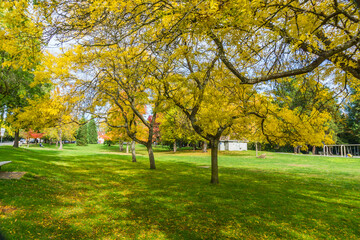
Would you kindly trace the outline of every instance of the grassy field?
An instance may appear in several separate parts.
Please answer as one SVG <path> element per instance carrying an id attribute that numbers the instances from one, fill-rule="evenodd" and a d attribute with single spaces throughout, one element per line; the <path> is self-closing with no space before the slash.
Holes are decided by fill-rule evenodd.
<path id="1" fill-rule="evenodd" d="M 91 145 L 87 147 L 77 147 L 73 145 L 65 145 L 65 151 L 57 151 L 54 146 L 42 148 L 35 147 L 15 149 L 6 146 L 0 147 L 0 161 L 10 160 L 14 163 L 3 166 L 2 171 L 11 171 L 28 172 L 21 180 L 0 180 L 0 230 L 9 240 L 32 239 L 360 239 L 360 159 L 350 158 L 333 158 L 299 155 L 268 153 L 266 159 L 257 159 L 253 151 L 221 153 L 219 157 L 220 175 L 220 184 L 216 186 L 210 184 L 210 169 L 203 167 L 210 164 L 210 154 L 190 151 L 171 153 L 160 147 L 156 149 L 157 170 L 150 170 L 145 148 L 138 146 L 138 163 L 131 163 L 131 156 L 120 152 L 116 146 Z"/>

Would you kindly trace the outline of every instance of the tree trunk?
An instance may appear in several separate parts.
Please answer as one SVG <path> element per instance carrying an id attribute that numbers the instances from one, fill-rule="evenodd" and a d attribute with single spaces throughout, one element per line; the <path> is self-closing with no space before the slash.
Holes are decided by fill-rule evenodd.
<path id="1" fill-rule="evenodd" d="M 148 143 L 147 146 L 148 153 L 149 157 L 150 165 L 150 169 L 156 169 L 154 156 L 152 147 L 152 143 Z"/>
<path id="2" fill-rule="evenodd" d="M 298 146 L 297 150 L 299 151 L 296 153 L 300 154 L 301 146 Z"/>
<path id="3" fill-rule="evenodd" d="M 294 154 L 297 154 L 297 147 L 294 147 Z"/>
<path id="4" fill-rule="evenodd" d="M 120 138 L 119 143 L 119 149 L 121 153 L 123 150 L 123 142 Z"/>
<path id="5" fill-rule="evenodd" d="M 202 150 L 204 153 L 207 152 L 207 141 L 203 141 L 203 150 Z"/>
<path id="6" fill-rule="evenodd" d="M 129 141 L 127 141 L 126 149 L 126 153 L 129 153 Z"/>
<path id="7" fill-rule="evenodd" d="M 256 154 L 256 158 L 258 155 L 258 144 L 259 143 L 255 142 Z"/>
<path id="8" fill-rule="evenodd" d="M 59 142 L 60 144 L 58 149 L 61 150 L 63 150 L 62 135 L 62 131 L 63 130 L 59 129 L 58 133 L 59 137 L 58 135 L 59 139 Z"/>
<path id="9" fill-rule="evenodd" d="M 175 142 L 174 140 L 173 147 L 173 152 L 175 153 L 177 150 L 176 140 Z"/>
<path id="10" fill-rule="evenodd" d="M 312 149 L 312 154 L 315 155 L 316 153 L 316 146 L 313 146 Z"/>
<path id="11" fill-rule="evenodd" d="M 193 151 L 196 151 L 196 143 L 194 143 L 193 146 Z"/>
<path id="12" fill-rule="evenodd" d="M 136 158 L 135 147 L 135 142 L 136 141 L 132 140 L 131 145 L 132 160 L 132 162 L 136 162 Z"/>
<path id="13" fill-rule="evenodd" d="M 14 148 L 18 148 L 19 146 L 19 130 L 16 130 L 15 133 L 14 143 L 13 146 Z"/>
<path id="14" fill-rule="evenodd" d="M 211 179 L 210 183 L 215 184 L 219 184 L 218 171 L 218 152 L 219 138 L 217 139 L 213 139 L 211 142 Z"/>

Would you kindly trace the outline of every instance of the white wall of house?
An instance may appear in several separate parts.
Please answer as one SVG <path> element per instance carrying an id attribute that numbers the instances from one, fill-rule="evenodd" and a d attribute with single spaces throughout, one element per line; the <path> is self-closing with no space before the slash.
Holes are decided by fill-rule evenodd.
<path id="1" fill-rule="evenodd" d="M 219 143 L 219 151 L 247 151 L 247 143 L 240 142 L 236 140 L 221 140 Z"/>
<path id="2" fill-rule="evenodd" d="M 218 147 L 219 151 L 225 151 L 225 145 L 224 141 L 220 141 L 219 144 L 219 149 Z"/>

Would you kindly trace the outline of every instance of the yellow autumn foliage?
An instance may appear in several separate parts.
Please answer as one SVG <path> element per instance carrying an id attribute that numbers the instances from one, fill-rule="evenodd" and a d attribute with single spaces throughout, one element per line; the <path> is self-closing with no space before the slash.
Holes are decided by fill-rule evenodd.
<path id="1" fill-rule="evenodd" d="M 41 59 L 42 54 L 41 49 L 42 26 L 36 14 L 30 10 L 29 1 L 21 0 L 9 1 L 5 0 L 0 2 L 0 51 L 5 51 L 8 55 L 7 59 L 3 62 L 3 67 L 11 67 L 15 69 L 20 68 L 27 70 L 32 70 L 38 63 Z"/>

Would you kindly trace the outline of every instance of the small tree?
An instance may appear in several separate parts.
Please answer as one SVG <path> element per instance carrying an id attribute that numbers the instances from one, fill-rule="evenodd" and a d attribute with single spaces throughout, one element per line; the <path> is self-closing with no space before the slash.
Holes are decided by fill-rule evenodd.
<path id="1" fill-rule="evenodd" d="M 31 129 L 29 129 L 29 130 L 26 134 L 27 141 L 29 141 L 29 138 L 34 138 L 35 140 L 36 145 L 37 144 L 37 140 L 38 138 L 40 143 L 41 141 L 41 139 L 44 135 L 44 133 L 42 133 L 36 132 Z"/>
<path id="2" fill-rule="evenodd" d="M 76 142 L 77 146 L 86 146 L 88 143 L 88 128 L 86 123 L 85 125 L 85 119 L 82 119 L 80 123 L 81 124 L 78 130 L 76 138 Z"/>
<path id="3" fill-rule="evenodd" d="M 87 125 L 87 129 L 88 143 L 91 144 L 97 144 L 98 142 L 98 138 L 97 127 L 95 122 L 96 121 L 92 119 Z"/>

